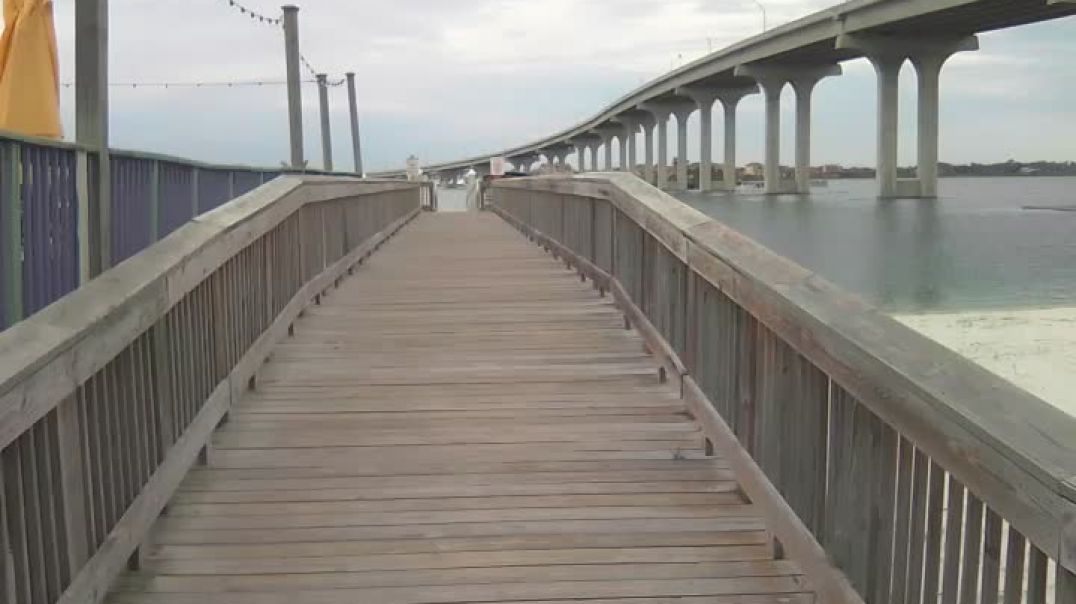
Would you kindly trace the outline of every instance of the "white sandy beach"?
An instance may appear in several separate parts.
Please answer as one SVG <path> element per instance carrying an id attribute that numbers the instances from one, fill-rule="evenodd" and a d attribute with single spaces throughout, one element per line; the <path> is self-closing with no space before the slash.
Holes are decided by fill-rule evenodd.
<path id="1" fill-rule="evenodd" d="M 928 314 L 895 316 L 898 320 L 1069 413 L 1076 416 L 1076 307 Z"/>

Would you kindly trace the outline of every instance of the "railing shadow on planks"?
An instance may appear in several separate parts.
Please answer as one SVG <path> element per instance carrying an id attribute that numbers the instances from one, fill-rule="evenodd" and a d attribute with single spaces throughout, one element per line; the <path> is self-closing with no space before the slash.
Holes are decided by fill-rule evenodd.
<path id="1" fill-rule="evenodd" d="M 142 540 L 232 404 L 248 386 L 274 344 L 289 333 L 295 318 L 420 211 L 428 195 L 422 183 L 286 175 L 197 218 L 26 320 L 0 334 L 0 556 L 0 602 L 24 604 L 95 603 L 103 600 L 112 580 L 135 558 Z"/>
<path id="2" fill-rule="evenodd" d="M 778 544 L 817 581 L 821 602 L 919 603 L 1076 602 L 1076 420 L 873 309 L 856 298 L 631 175 L 612 173 L 572 177 L 542 177 L 496 181 L 487 190 L 487 206 L 603 289 L 609 291 L 675 380 L 709 440 L 732 464 L 748 496 L 765 512 Z"/>

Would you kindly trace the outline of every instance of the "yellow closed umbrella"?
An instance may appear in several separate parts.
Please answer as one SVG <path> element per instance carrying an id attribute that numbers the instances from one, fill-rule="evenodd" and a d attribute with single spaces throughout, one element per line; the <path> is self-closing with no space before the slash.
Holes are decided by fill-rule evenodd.
<path id="1" fill-rule="evenodd" d="M 5 28 L 0 39 L 0 129 L 33 136 L 57 139 L 63 137 L 59 111 L 59 77 L 58 58 L 51 0 L 4 0 L 4 12 Z"/>

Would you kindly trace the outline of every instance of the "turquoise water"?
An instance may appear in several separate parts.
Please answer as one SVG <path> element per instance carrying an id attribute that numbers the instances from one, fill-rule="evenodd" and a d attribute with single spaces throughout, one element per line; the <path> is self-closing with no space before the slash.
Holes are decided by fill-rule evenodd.
<path id="1" fill-rule="evenodd" d="M 828 187 L 813 188 L 811 196 L 768 196 L 750 193 L 677 193 L 681 200 L 888 311 L 913 312 L 1076 305 L 1076 212 L 1028 210 L 1025 205 L 1076 206 L 1076 178 L 978 178 L 942 179 L 938 200 L 877 200 L 873 180 L 831 181 Z"/>

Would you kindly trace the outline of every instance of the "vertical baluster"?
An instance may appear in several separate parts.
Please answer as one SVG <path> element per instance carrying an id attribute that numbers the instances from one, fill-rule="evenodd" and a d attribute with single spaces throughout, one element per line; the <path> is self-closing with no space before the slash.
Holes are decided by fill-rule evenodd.
<path id="1" fill-rule="evenodd" d="M 102 542 L 109 529 L 110 500 L 108 500 L 105 478 L 105 468 L 106 446 L 104 442 L 104 413 L 100 395 L 101 385 L 100 372 L 89 380 L 81 389 L 81 394 L 87 422 L 86 433 L 88 437 L 87 448 L 89 457 L 90 481 L 90 492 L 93 503 L 94 539 L 92 543 L 95 547 Z"/>
<path id="2" fill-rule="evenodd" d="M 894 528 L 893 502 L 895 497 L 895 483 L 897 435 L 892 428 L 868 411 L 873 416 L 872 429 L 874 436 L 873 442 L 872 461 L 874 466 L 871 478 L 872 488 L 871 527 L 874 560 L 871 566 L 873 600 L 877 602 L 890 602 L 892 559 Z"/>
<path id="3" fill-rule="evenodd" d="M 146 450 L 147 468 L 146 482 L 151 478 L 159 466 L 161 461 L 159 452 L 161 451 L 159 401 L 163 395 L 159 387 L 157 351 L 155 339 L 160 319 L 142 336 L 143 392 L 144 392 L 143 411 L 147 423 L 146 430 Z"/>
<path id="4" fill-rule="evenodd" d="M 136 482 L 136 465 L 134 459 L 136 429 L 133 416 L 132 374 L 130 346 L 110 363 L 114 368 L 116 392 L 117 426 L 119 438 L 119 467 L 123 481 L 123 498 L 119 514 L 120 518 L 137 494 L 138 488 Z"/>
<path id="5" fill-rule="evenodd" d="M 911 492 L 913 449 L 912 443 L 901 435 L 898 440 L 897 475 L 897 485 L 895 505 L 895 517 L 894 550 L 892 580 L 892 601 L 896 603 L 905 602 L 909 580 L 909 562 L 908 558 L 911 542 L 910 528 L 911 522 Z"/>
<path id="6" fill-rule="evenodd" d="M 956 478 L 950 475 L 948 483 L 948 497 L 945 528 L 945 545 L 942 592 L 942 604 L 956 604 L 959 590 L 959 575 L 961 555 L 961 543 L 964 503 L 964 486 L 958 482 Z"/>
<path id="7" fill-rule="evenodd" d="M 93 428 L 84 384 L 78 388 L 74 395 L 77 414 L 77 423 L 80 432 L 79 439 L 81 446 L 80 456 L 82 461 L 82 483 L 85 516 L 84 520 L 85 534 L 82 543 L 83 547 L 81 556 L 76 553 L 72 558 L 72 565 L 80 567 L 88 557 L 90 551 L 94 551 L 98 545 L 97 530 L 97 517 L 101 514 L 95 493 L 97 489 L 97 479 L 95 471 L 94 450 L 91 440 L 91 436 Z M 69 446 L 72 441 L 61 433 L 61 441 Z M 61 415 L 61 431 L 63 424 L 63 420 Z"/>
<path id="8" fill-rule="evenodd" d="M 923 589 L 923 604 L 937 604 L 940 592 L 941 550 L 942 544 L 945 488 L 945 471 L 937 464 L 931 461 L 930 466 L 928 507 L 927 512 L 927 529 Z"/>
<path id="9" fill-rule="evenodd" d="M 3 472 L 5 496 L 5 510 L 7 518 L 7 531 L 11 549 L 11 573 L 13 577 L 11 589 L 14 593 L 13 602 L 20 603 L 33 603 L 30 554 L 27 536 L 27 507 L 26 496 L 22 474 L 22 450 L 21 437 L 9 445 L 3 452 Z"/>
<path id="10" fill-rule="evenodd" d="M 184 336 L 183 332 L 182 309 L 184 303 L 181 299 L 173 308 L 171 312 L 171 323 L 169 328 L 173 367 L 171 368 L 174 395 L 172 405 L 172 443 L 177 442 L 182 435 L 185 428 L 184 419 L 184 409 L 187 399 L 187 385 L 185 381 Z"/>
<path id="11" fill-rule="evenodd" d="M 193 418 L 197 403 L 198 395 L 195 376 L 195 350 L 193 338 L 193 325 L 191 296 L 187 295 L 183 300 L 181 306 L 182 359 L 183 367 L 181 375 L 185 391 L 182 408 L 183 412 L 182 430 L 179 434 L 185 434 Z"/>
<path id="12" fill-rule="evenodd" d="M 970 490 L 967 494 L 965 525 L 964 531 L 965 539 L 963 551 L 963 563 L 960 604 L 975 604 L 978 600 L 979 577 L 983 523 L 983 504 Z"/>
<path id="13" fill-rule="evenodd" d="M 136 483 L 139 493 L 152 472 L 150 458 L 148 452 L 150 448 L 148 436 L 153 427 L 148 419 L 146 407 L 148 396 L 145 386 L 147 367 L 144 363 L 143 349 L 146 339 L 146 335 L 141 335 L 131 343 L 132 360 L 133 396 L 132 404 L 135 427 L 135 457 Z"/>
<path id="14" fill-rule="evenodd" d="M 859 408 L 858 402 L 844 389 L 834 384 L 831 397 L 829 431 L 829 461 L 827 482 L 829 486 L 828 504 L 826 508 L 827 517 L 824 523 L 825 532 L 822 544 L 837 566 L 845 575 L 858 593 L 867 595 L 870 558 L 870 536 L 869 495 L 866 490 L 870 470 L 867 453 L 870 445 L 870 434 L 867 428 L 872 417 Z"/>
<path id="15" fill-rule="evenodd" d="M 1058 564 L 1056 568 L 1057 573 L 1056 582 L 1055 604 L 1070 604 L 1076 601 L 1076 574 Z"/>
<path id="16" fill-rule="evenodd" d="M 982 604 L 998 604 L 999 596 L 999 581 L 1003 522 L 1000 516 L 988 507 L 986 513 L 984 529 L 981 598 Z"/>
<path id="17" fill-rule="evenodd" d="M 107 519 L 104 532 L 106 536 L 119 518 L 117 511 L 121 504 L 119 500 L 121 493 L 118 488 L 119 476 L 115 468 L 115 451 L 116 439 L 114 403 L 115 397 L 107 365 L 99 374 L 97 402 L 101 410 L 101 440 L 103 452 L 102 464 L 103 474 L 102 486 L 105 493 L 107 504 Z"/>
<path id="18" fill-rule="evenodd" d="M 48 586 L 49 579 L 46 573 L 51 569 L 51 564 L 47 563 L 44 547 L 45 533 L 42 526 L 44 507 L 40 497 L 40 477 L 38 471 L 38 431 L 35 427 L 23 434 L 19 439 L 22 485 L 25 501 L 25 521 L 30 583 L 31 602 L 48 602 Z"/>
<path id="19" fill-rule="evenodd" d="M 39 476 L 43 545 L 47 564 L 46 572 L 48 601 L 52 602 L 56 600 L 68 583 L 70 575 L 63 502 L 63 486 L 60 468 L 59 449 L 57 438 L 57 415 L 55 410 L 46 415 L 34 428 L 38 435 L 38 476 Z"/>
<path id="20" fill-rule="evenodd" d="M 0 459 L 0 604 L 13 604 L 17 601 L 15 581 L 15 570 L 14 557 L 15 545 L 12 540 L 8 527 L 9 521 L 9 514 L 7 504 L 7 494 L 16 487 L 7 482 L 4 473 L 4 462 Z M 0 153 L 4 146 L 0 145 Z M 1 459 L 4 453 L 0 452 Z"/>
<path id="21" fill-rule="evenodd" d="M 911 511 L 908 563 L 909 575 L 908 587 L 904 604 L 919 604 L 921 600 L 924 575 L 924 555 L 926 543 L 926 516 L 928 497 L 928 475 L 930 462 L 927 456 L 920 450 L 916 449 L 913 456 L 913 469 Z"/>
<path id="22" fill-rule="evenodd" d="M 1023 585 L 1024 579 L 1024 570 L 1026 555 L 1026 539 L 1015 528 L 1010 526 L 1008 533 L 1008 542 L 1006 556 L 1005 578 L 1003 600 L 1004 604 L 1020 604 L 1024 593 Z"/>
<path id="23" fill-rule="evenodd" d="M 20 146 L 20 159 L 17 182 L 22 182 L 17 194 L 21 200 L 23 235 L 25 240 L 23 249 L 24 263 L 22 271 L 24 316 L 28 316 L 39 310 L 43 284 L 46 275 L 41 272 L 38 260 L 42 238 L 38 216 L 39 206 L 33 183 L 33 172 L 32 168 L 35 157 L 32 147 Z"/>
<path id="24" fill-rule="evenodd" d="M 1049 559 L 1039 548 L 1031 544 L 1027 570 L 1028 579 L 1027 584 L 1027 596 L 1026 600 L 1027 604 L 1045 604 L 1047 595 L 1047 575 Z"/>

